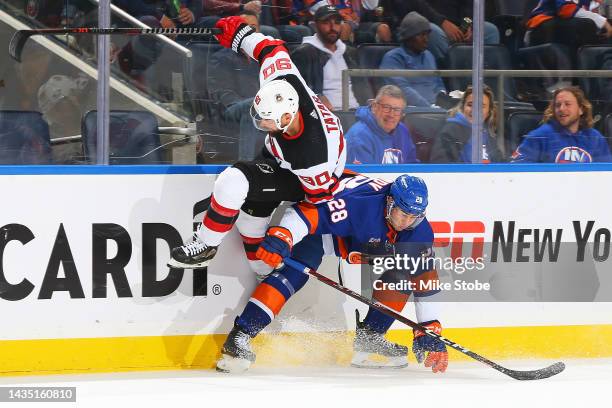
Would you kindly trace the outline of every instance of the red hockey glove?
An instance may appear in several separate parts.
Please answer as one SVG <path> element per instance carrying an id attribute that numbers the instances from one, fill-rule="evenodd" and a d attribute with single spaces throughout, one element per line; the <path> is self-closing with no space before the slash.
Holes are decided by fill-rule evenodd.
<path id="1" fill-rule="evenodd" d="M 414 330 L 413 351 L 418 362 L 420 363 L 424 362 L 425 367 L 431 367 L 433 372 L 445 372 L 448 366 L 448 355 L 446 345 L 441 341 L 425 334 L 419 330 Z M 438 334 L 441 334 L 442 328 L 438 320 L 421 323 L 422 325 Z M 424 356 L 426 352 L 428 356 Z"/>
<path id="2" fill-rule="evenodd" d="M 249 35 L 256 32 L 253 28 L 249 26 L 243 18 L 239 16 L 228 16 L 220 19 L 215 25 L 215 27 L 221 29 L 223 33 L 215 35 L 215 36 L 219 42 L 223 47 L 230 48 L 235 52 L 238 53 L 240 49 L 240 45 L 243 39 Z"/>
<path id="3" fill-rule="evenodd" d="M 283 259 L 290 256 L 293 244 L 291 232 L 287 229 L 282 227 L 270 227 L 267 232 L 266 236 L 260 245 L 255 256 L 271 267 L 276 268 L 282 263 Z"/>

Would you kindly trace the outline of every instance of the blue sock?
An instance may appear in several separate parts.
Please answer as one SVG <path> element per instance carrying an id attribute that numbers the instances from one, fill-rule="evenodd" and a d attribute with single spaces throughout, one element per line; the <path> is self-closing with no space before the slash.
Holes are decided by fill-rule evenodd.
<path id="1" fill-rule="evenodd" d="M 368 312 L 363 322 L 368 327 L 374 331 L 378 333 L 385 334 L 392 324 L 395 319 L 373 308 L 369 308 Z"/>

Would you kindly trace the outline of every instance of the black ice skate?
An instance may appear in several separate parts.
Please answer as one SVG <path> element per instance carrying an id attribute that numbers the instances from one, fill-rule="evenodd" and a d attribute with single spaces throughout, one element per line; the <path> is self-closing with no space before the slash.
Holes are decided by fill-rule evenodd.
<path id="1" fill-rule="evenodd" d="M 359 321 L 359 314 L 356 309 L 356 317 L 357 323 L 356 334 L 353 346 L 354 354 L 351 363 L 352 367 L 365 368 L 403 368 L 409 365 L 407 358 L 409 348 L 386 340 L 383 334 L 378 333 L 367 327 L 364 323 Z"/>
<path id="2" fill-rule="evenodd" d="M 236 325 L 234 325 L 225 342 L 222 349 L 222 356 L 218 361 L 216 367 L 217 371 L 228 373 L 240 373 L 246 371 L 255 360 L 256 356 L 252 350 L 250 344 L 251 337 Z"/>
<path id="3" fill-rule="evenodd" d="M 166 265 L 171 268 L 182 269 L 194 269 L 206 267 L 214 257 L 217 251 L 217 246 L 206 246 L 200 239 L 196 231 L 193 236 L 192 241 L 180 247 L 173 248 L 171 252 L 171 258 Z"/>

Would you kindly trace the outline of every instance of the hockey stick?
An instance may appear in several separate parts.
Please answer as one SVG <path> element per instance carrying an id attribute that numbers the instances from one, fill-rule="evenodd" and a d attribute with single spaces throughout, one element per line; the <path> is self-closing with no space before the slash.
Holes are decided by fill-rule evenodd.
<path id="1" fill-rule="evenodd" d="M 536 370 L 526 371 L 511 370 L 500 365 L 450 340 L 419 324 L 384 306 L 364 297 L 357 293 L 320 274 L 315 270 L 309 268 L 290 258 L 284 258 L 284 264 L 312 276 L 321 282 L 336 289 L 345 294 L 405 324 L 414 329 L 419 330 L 431 337 L 438 339 L 448 346 L 474 359 L 487 365 L 500 372 L 518 380 L 534 380 L 548 378 L 560 373 L 566 368 L 564 362 L 558 362 L 548 367 Z"/>
<path id="2" fill-rule="evenodd" d="M 144 34 L 153 35 L 183 35 L 206 36 L 222 33 L 219 28 L 118 28 L 74 27 L 76 28 L 57 28 L 41 29 L 17 30 L 11 39 L 9 45 L 9 55 L 18 62 L 21 62 L 21 56 L 23 48 L 29 37 L 33 35 L 78 34 L 107 35 L 113 34 L 136 35 Z"/>

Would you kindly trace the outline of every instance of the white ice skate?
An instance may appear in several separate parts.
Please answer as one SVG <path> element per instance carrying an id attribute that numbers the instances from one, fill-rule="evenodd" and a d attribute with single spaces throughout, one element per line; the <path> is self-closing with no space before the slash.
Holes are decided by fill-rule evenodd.
<path id="1" fill-rule="evenodd" d="M 251 337 L 236 325 L 234 325 L 225 342 L 222 349 L 222 356 L 218 361 L 216 367 L 217 371 L 228 373 L 242 373 L 249 369 L 251 365 L 255 360 L 255 355 L 250 346 Z"/>
<path id="2" fill-rule="evenodd" d="M 357 326 L 355 339 L 353 344 L 354 354 L 350 366 L 361 368 L 392 368 L 396 369 L 408 367 L 408 347 L 391 342 L 384 338 L 384 335 L 376 332 L 369 328 L 364 323 L 359 321 L 359 314 L 356 309 Z"/>

